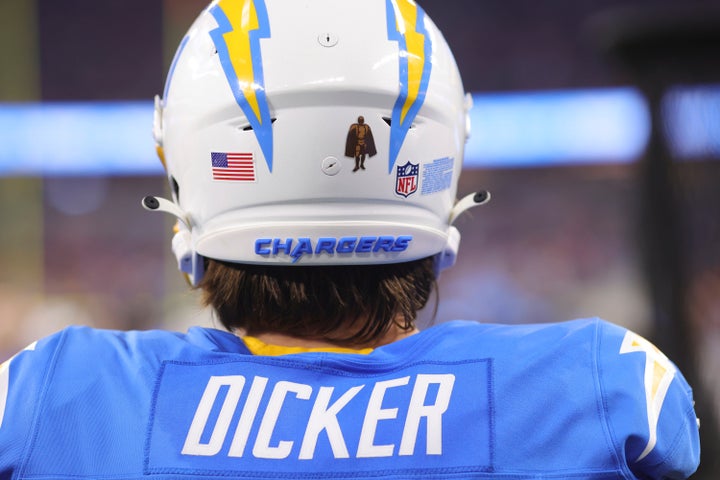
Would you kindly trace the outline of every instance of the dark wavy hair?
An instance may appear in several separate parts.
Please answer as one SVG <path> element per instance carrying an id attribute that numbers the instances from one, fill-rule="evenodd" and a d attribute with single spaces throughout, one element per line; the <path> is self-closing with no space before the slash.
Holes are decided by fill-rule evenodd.
<path id="1" fill-rule="evenodd" d="M 385 334 L 393 324 L 406 331 L 413 329 L 418 311 L 426 305 L 436 282 L 432 257 L 424 259 L 395 264 L 343 266 L 275 266 L 240 264 L 206 259 L 206 272 L 199 285 L 204 305 L 212 307 L 224 327 L 231 331 L 241 330 L 250 335 L 273 332 L 303 338 L 328 340 L 336 344 L 346 346 L 373 344 Z"/>

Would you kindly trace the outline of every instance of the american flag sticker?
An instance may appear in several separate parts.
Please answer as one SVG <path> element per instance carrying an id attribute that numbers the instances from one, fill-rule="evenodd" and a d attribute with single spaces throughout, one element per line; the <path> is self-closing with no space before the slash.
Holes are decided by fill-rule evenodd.
<path id="1" fill-rule="evenodd" d="M 213 180 L 229 181 L 252 182 L 256 181 L 255 165 L 254 158 L 252 153 L 211 152 L 211 160 Z"/>

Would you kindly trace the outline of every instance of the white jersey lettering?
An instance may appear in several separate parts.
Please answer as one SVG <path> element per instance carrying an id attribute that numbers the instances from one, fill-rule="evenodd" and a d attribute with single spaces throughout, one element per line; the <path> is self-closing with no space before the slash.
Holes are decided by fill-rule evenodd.
<path id="1" fill-rule="evenodd" d="M 238 375 L 233 376 L 212 376 L 207 385 L 194 416 L 183 448 L 182 453 L 188 455 L 210 456 L 215 455 L 219 452 L 225 439 L 233 415 L 237 406 L 239 398 L 245 383 L 245 377 Z M 205 444 L 201 443 L 201 437 L 206 427 L 213 406 L 222 386 L 229 387 L 209 441 Z"/>
<path id="2" fill-rule="evenodd" d="M 10 359 L 0 365 L 0 428 L 2 427 L 2 423 L 4 418 L 4 414 L 6 406 L 7 398 L 9 391 L 9 373 Z"/>
<path id="3" fill-rule="evenodd" d="M 388 389 L 403 386 L 408 384 L 410 377 L 403 377 L 396 379 L 384 381 L 376 383 L 371 395 L 367 409 L 361 432 L 357 454 L 357 458 L 371 457 L 375 458 L 380 457 L 389 457 L 393 455 L 394 448 L 394 444 L 378 445 L 373 444 L 377 425 L 380 420 L 388 420 L 397 418 L 398 408 L 382 408 L 382 404 L 385 393 Z"/>
<path id="4" fill-rule="evenodd" d="M 415 455 L 419 431 L 424 418 L 426 445 L 423 452 L 428 455 L 442 455 L 443 416 L 448 410 L 455 382 L 455 374 L 417 374 L 410 390 L 412 376 L 408 376 L 376 382 L 367 395 L 359 395 L 366 385 L 351 386 L 341 394 L 333 386 L 315 386 L 283 380 L 278 381 L 271 386 L 268 378 L 260 376 L 250 379 L 241 375 L 211 376 L 195 409 L 181 453 L 194 456 L 214 456 L 220 454 L 229 436 L 231 440 L 227 453 L 228 458 L 239 458 L 245 456 L 248 445 L 252 445 L 252 457 L 264 459 L 285 459 L 294 454 L 299 460 L 313 460 L 318 454 L 318 441 L 322 434 L 326 434 L 327 442 L 323 446 L 333 458 L 351 458 L 346 441 L 348 432 L 358 432 L 353 440 L 357 442 L 356 458 L 374 458 Z M 397 432 L 397 441 L 376 444 L 379 422 L 388 422 L 383 432 Z M 291 398 L 313 402 L 302 408 L 303 402 L 292 404 Z M 228 434 L 236 417 L 237 423 L 232 434 Z M 387 393 L 394 388 L 392 396 Z"/>
<path id="5" fill-rule="evenodd" d="M 248 440 L 251 428 L 256 417 L 257 412 L 269 378 L 256 376 L 253 380 L 245 405 L 241 414 L 235 434 L 229 452 L 229 457 L 242 457 Z"/>
<path id="6" fill-rule="evenodd" d="M 301 447 L 299 459 L 312 459 L 320 432 L 326 431 L 335 458 L 350 458 L 337 417 L 338 414 L 364 386 L 360 385 L 352 388 L 343 394 L 332 406 L 328 406 L 334 389 L 333 387 L 321 387 L 310 416 Z"/>
<path id="7" fill-rule="evenodd" d="M 455 380 L 455 376 L 451 374 L 419 374 L 416 380 L 411 399 L 398 455 L 414 455 L 416 440 L 421 418 L 426 418 L 426 436 L 427 440 L 426 451 L 427 455 L 442 455 L 442 416 L 448 408 L 451 395 Z M 430 384 L 438 384 L 438 390 L 434 405 L 424 405 Z"/>
<path id="8" fill-rule="evenodd" d="M 10 365 L 15 356 L 0 365 L 0 428 L 2 427 L 9 390 L 9 375 Z M 31 351 L 35 350 L 37 342 L 33 342 L 22 351 Z"/>
<path id="9" fill-rule="evenodd" d="M 271 438 L 287 393 L 291 392 L 295 393 L 297 398 L 304 400 L 309 400 L 313 389 L 308 385 L 300 384 L 292 382 L 281 381 L 276 384 L 269 401 L 268 406 L 263 417 L 253 450 L 253 455 L 258 458 L 281 459 L 288 457 L 291 451 L 294 442 L 290 441 L 280 441 L 278 445 L 274 447 L 270 446 Z"/>

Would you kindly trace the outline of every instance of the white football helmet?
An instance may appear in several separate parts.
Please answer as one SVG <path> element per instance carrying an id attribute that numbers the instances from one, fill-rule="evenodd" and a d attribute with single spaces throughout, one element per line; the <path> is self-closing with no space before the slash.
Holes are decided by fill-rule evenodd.
<path id="1" fill-rule="evenodd" d="M 201 256 L 240 263 L 298 265 L 342 265 L 402 262 L 437 255 L 438 270 L 453 264 L 460 237 L 452 222 L 465 209 L 489 199 L 485 191 L 456 203 L 456 189 L 469 127 L 470 96 L 465 95 L 456 63 L 440 31 L 413 0 L 311 0 L 215 0 L 199 15 L 180 45 L 168 75 L 163 99 L 156 98 L 154 134 L 173 192 L 173 201 L 150 196 L 142 200 L 146 209 L 170 212 L 181 220 L 172 245 L 181 269 L 197 284 L 203 273 Z"/>

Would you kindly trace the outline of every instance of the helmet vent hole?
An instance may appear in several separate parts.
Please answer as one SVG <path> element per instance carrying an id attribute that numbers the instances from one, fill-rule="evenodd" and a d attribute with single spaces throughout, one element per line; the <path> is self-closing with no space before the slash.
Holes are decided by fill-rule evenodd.
<path id="1" fill-rule="evenodd" d="M 169 180 L 170 180 L 170 185 L 175 202 L 179 202 L 179 185 L 174 176 L 171 176 Z"/>
<path id="2" fill-rule="evenodd" d="M 252 125 L 248 124 L 240 127 L 239 128 L 240 130 L 245 131 L 252 131 L 253 129 Z M 274 124 L 276 120 L 276 118 L 271 118 L 271 124 Z"/>
<path id="3" fill-rule="evenodd" d="M 392 125 L 392 121 L 391 117 L 383 116 L 382 119 L 387 125 L 391 127 Z M 410 129 L 416 128 L 414 123 L 410 125 Z"/>

